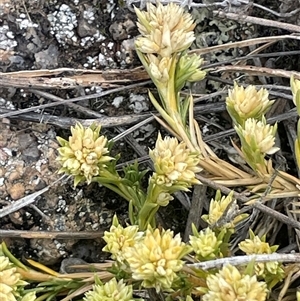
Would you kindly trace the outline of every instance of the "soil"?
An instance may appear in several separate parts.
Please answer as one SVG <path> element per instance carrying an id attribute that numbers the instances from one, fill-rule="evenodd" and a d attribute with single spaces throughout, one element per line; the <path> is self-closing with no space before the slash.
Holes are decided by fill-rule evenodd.
<path id="1" fill-rule="evenodd" d="M 51 185 L 46 192 L 37 196 L 28 206 L 1 216 L 0 229 L 32 232 L 31 238 L 22 238 L 22 232 L 12 232 L 9 238 L 4 232 L 0 233 L 13 253 L 18 257 L 32 258 L 47 265 L 59 266 L 63 258 L 75 257 L 90 262 L 101 262 L 108 256 L 100 251 L 103 246 L 102 235 L 110 226 L 114 213 L 124 223 L 127 219 L 127 203 L 112 192 L 95 184 L 73 187 L 72 179 L 62 179 L 58 172 L 56 136 L 69 137 L 69 127 L 76 119 L 85 122 L 98 118 L 104 118 L 103 132 L 111 138 L 149 116 L 153 108 L 147 96 L 147 88 L 154 88 L 145 82 L 147 77 L 143 71 L 135 68 L 141 65 L 134 51 L 134 39 L 138 34 L 135 15 L 128 7 L 128 1 L 64 0 L 0 0 L 0 101 L 0 205 L 3 209 Z M 194 49 L 264 36 L 287 34 L 285 30 L 214 17 L 211 11 L 190 6 L 197 23 Z M 121 154 L 120 164 L 147 155 L 148 149 L 154 145 L 158 129 L 165 133 L 153 119 L 116 143 L 113 152 Z M 230 129 L 232 125 L 222 107 L 224 95 L 199 101 L 195 109 L 199 112 L 202 105 L 218 103 L 210 112 L 195 115 L 203 129 L 204 138 L 223 130 Z M 259 58 L 260 66 L 299 71 L 300 67 L 297 56 L 277 56 L 275 52 L 298 50 L 300 45 L 298 40 L 281 40 L 269 48 L 268 52 L 275 53 L 272 57 Z M 187 201 L 177 199 L 161 212 L 165 226 L 183 234 L 190 204 L 191 194 L 183 194 Z M 222 75 L 218 80 L 212 74 L 206 80 L 191 87 L 195 96 L 208 95 L 224 88 L 238 74 Z M 249 47 L 205 54 L 205 64 L 225 62 L 248 54 L 255 49 Z M 241 4 L 233 7 L 240 14 L 247 14 L 269 19 L 278 19 L 273 14 L 250 5 Z M 269 9 L 283 14 L 295 10 L 294 1 L 276 2 L 272 1 L 257 1 Z M 255 76 L 246 78 L 245 83 L 288 85 L 288 80 L 265 78 L 262 83 L 260 77 Z M 69 233 L 67 239 L 53 238 L 46 234 L 42 237 L 36 234 L 43 231 Z M 67 100 L 81 96 L 78 105 L 56 104 L 52 107 L 54 101 Z M 86 239 L 73 238 L 72 233 L 99 233 Z M 281 18 L 283 22 L 298 24 L 300 12 L 289 19 Z M 221 156 L 228 157 L 223 149 L 218 147 L 214 150 Z M 217 142 L 225 145 L 229 144 L 228 136 Z M 22 114 L 11 115 L 21 109 L 29 109 Z M 142 164 L 142 168 L 149 168 L 147 162 Z M 116 94 L 108 91 L 120 88 Z M 203 0 L 203 5 L 214 1 Z M 208 199 L 214 194 L 208 191 Z M 191 4 L 202 4 L 200 0 Z M 108 95 L 100 97 L 106 90 Z M 10 75 L 9 81 L 3 74 Z M 128 84 L 136 84 L 129 89 Z"/>

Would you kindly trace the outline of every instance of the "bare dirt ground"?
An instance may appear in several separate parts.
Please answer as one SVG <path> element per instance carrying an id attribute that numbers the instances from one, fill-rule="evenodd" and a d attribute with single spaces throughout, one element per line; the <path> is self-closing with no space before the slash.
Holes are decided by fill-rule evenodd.
<path id="1" fill-rule="evenodd" d="M 0 0 L 0 201 L 0 237 L 4 238 L 12 252 L 19 257 L 29 257 L 48 265 L 59 265 L 62 259 L 72 256 L 90 262 L 99 262 L 107 256 L 101 253 L 103 231 L 109 228 L 115 212 L 123 222 L 127 217 L 127 203 L 105 188 L 94 185 L 73 187 L 71 179 L 61 179 L 58 174 L 56 134 L 67 138 L 69 134 L 69 127 L 77 121 L 87 125 L 96 120 L 103 125 L 103 132 L 112 138 L 129 129 L 131 133 L 117 140 L 114 150 L 115 154 L 121 153 L 120 164 L 135 159 L 141 159 L 143 168 L 149 168 L 147 158 L 148 148 L 153 147 L 160 126 L 154 121 L 150 113 L 154 112 L 147 96 L 147 88 L 153 89 L 134 52 L 134 39 L 138 34 L 135 14 L 129 9 L 127 1 L 29 0 Z M 227 159 L 226 146 L 230 144 L 226 130 L 231 130 L 231 123 L 224 110 L 225 88 L 233 83 L 233 79 L 243 76 L 246 84 L 265 85 L 277 101 L 272 117 L 287 111 L 292 106 L 288 78 L 277 73 L 271 78 L 270 70 L 300 71 L 299 58 L 300 41 L 292 38 L 279 38 L 264 44 L 245 44 L 232 48 L 221 48 L 223 44 L 257 38 L 289 35 L 300 30 L 299 22 L 300 18 L 299 1 L 255 1 L 255 5 L 249 1 L 235 1 L 238 5 L 224 1 L 222 5 L 211 6 L 215 1 L 202 0 L 190 2 L 190 9 L 197 23 L 194 49 L 221 46 L 219 51 L 203 51 L 205 68 L 209 70 L 207 79 L 191 87 L 196 101 L 195 116 L 202 127 L 204 139 L 209 140 L 219 156 Z M 199 191 L 182 194 L 166 209 L 162 210 L 161 215 L 165 226 L 187 235 L 186 225 L 196 221 L 191 218 L 191 208 Z M 287 168 L 296 173 L 286 131 L 290 124 L 286 121 L 280 124 L 279 131 L 283 157 Z M 290 242 L 285 237 L 286 229 L 279 224 L 274 232 L 274 241 L 285 248 Z M 207 209 L 208 203 L 214 192 L 208 189 L 203 207 L 197 210 L 198 216 Z M 254 15 L 258 20 L 246 19 Z M 250 72 L 249 66 L 253 66 L 256 70 Z M 15 209 L 21 203 L 21 209 Z M 271 23 L 263 24 L 268 19 Z M 279 20 L 283 25 L 276 24 Z M 218 68 L 225 67 L 221 72 Z"/>

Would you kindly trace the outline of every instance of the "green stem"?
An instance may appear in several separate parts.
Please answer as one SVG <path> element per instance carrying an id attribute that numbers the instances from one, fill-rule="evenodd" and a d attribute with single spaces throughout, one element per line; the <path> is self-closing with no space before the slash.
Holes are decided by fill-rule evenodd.
<path id="1" fill-rule="evenodd" d="M 158 210 L 161 207 L 157 204 L 157 200 L 160 193 L 165 192 L 165 189 L 155 183 L 155 178 L 152 176 L 149 181 L 149 184 L 147 192 L 147 198 L 145 202 L 139 212 L 138 218 L 139 220 L 139 226 L 141 230 L 145 230 L 149 223 L 154 228 L 156 223 L 155 219 L 155 215 Z"/>
<path id="2" fill-rule="evenodd" d="M 153 227 L 155 227 L 156 223 L 155 219 L 155 215 L 158 210 L 160 206 L 154 203 L 148 203 L 150 202 L 144 204 L 144 205 L 140 211 L 138 217 L 139 230 L 144 231 L 146 230 L 148 225 L 150 225 Z"/>
<path id="3" fill-rule="evenodd" d="M 122 179 L 116 171 L 115 170 L 115 174 L 109 171 L 104 169 L 105 170 L 101 170 L 100 177 L 95 177 L 95 181 L 99 183 L 112 190 L 128 201 L 132 200 L 132 196 L 126 188 L 122 183 Z"/>
<path id="4" fill-rule="evenodd" d="M 10 262 L 11 262 L 16 266 L 26 271 L 28 271 L 28 268 L 23 264 L 16 258 L 11 254 L 6 245 L 5 242 L 2 242 L 1 247 L 2 250 L 4 255 L 9 258 Z"/>
<path id="5" fill-rule="evenodd" d="M 169 115 L 172 115 L 173 112 L 178 112 L 179 114 L 179 105 L 177 99 L 177 94 L 175 90 L 175 75 L 177 60 L 177 53 L 173 54 L 172 61 L 169 71 L 169 77 L 167 93 L 166 98 L 164 101 L 166 105 L 167 111 Z"/>

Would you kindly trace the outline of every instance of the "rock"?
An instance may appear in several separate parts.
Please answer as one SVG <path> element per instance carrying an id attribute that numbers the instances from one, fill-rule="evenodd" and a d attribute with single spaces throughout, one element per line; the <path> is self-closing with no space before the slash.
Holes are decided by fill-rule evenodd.
<path id="1" fill-rule="evenodd" d="M 28 164 L 34 162 L 38 160 L 40 156 L 40 153 L 38 149 L 38 145 L 36 137 L 32 134 L 26 133 L 21 133 L 18 135 L 19 143 L 19 150 L 21 150 L 21 154 L 22 158 L 26 164 Z"/>
<path id="2" fill-rule="evenodd" d="M 89 36 L 92 36 L 97 33 L 97 29 L 89 24 L 86 19 L 80 19 L 78 24 L 77 31 L 78 36 L 81 38 Z"/>
<path id="3" fill-rule="evenodd" d="M 20 183 L 16 183 L 11 186 L 9 186 L 8 185 L 7 190 L 10 196 L 13 200 L 17 200 L 23 197 L 24 197 L 25 193 L 25 189 L 24 184 Z"/>
<path id="4" fill-rule="evenodd" d="M 48 48 L 35 54 L 35 58 L 36 62 L 35 62 L 37 67 L 43 69 L 49 69 L 56 68 L 58 65 L 58 57 L 59 53 L 58 49 L 54 44 L 50 44 Z"/>

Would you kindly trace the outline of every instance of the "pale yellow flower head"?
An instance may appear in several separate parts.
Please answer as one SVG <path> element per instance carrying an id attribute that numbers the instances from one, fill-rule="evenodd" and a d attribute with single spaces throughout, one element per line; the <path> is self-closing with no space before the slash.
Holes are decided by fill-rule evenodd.
<path id="1" fill-rule="evenodd" d="M 63 165 L 59 172 L 64 172 L 67 174 L 75 176 L 74 182 L 75 186 L 81 181 L 85 181 L 89 184 L 92 180 L 92 178 L 98 176 L 101 166 L 105 166 L 105 163 L 113 159 L 113 158 L 107 155 L 109 152 L 107 146 L 108 142 L 106 136 L 100 136 L 100 126 L 93 126 L 85 128 L 80 124 L 76 124 L 76 126 L 71 128 L 72 135 L 70 136 L 68 141 L 57 136 L 57 139 L 61 146 L 58 150 L 60 156 L 56 159 Z"/>
<path id="2" fill-rule="evenodd" d="M 234 124 L 244 126 L 246 119 L 250 118 L 254 118 L 260 120 L 264 114 L 268 111 L 270 107 L 275 101 L 270 101 L 268 97 L 269 95 L 268 91 L 262 87 L 258 92 L 255 86 L 249 85 L 246 89 L 242 86 L 238 86 L 235 81 L 233 89 L 228 91 L 228 97 L 226 98 L 226 102 L 227 110 L 233 120 Z"/>
<path id="3" fill-rule="evenodd" d="M 111 280 L 103 285 L 101 285 L 97 284 L 93 286 L 93 290 L 86 293 L 84 299 L 86 301 L 132 301 L 136 300 L 132 297 L 133 291 L 132 285 L 126 285 L 121 279 L 118 283 L 115 278 L 112 278 Z"/>
<path id="4" fill-rule="evenodd" d="M 237 206 L 236 202 L 233 198 L 233 191 L 226 196 L 221 196 L 221 192 L 217 190 L 215 198 L 211 200 L 208 215 L 202 215 L 202 219 L 207 222 L 210 226 L 215 227 L 229 228 L 234 228 L 237 223 L 238 223 L 246 217 L 247 217 L 247 214 L 243 214 L 236 216 Z M 228 222 L 224 224 L 223 221 L 220 225 L 221 218 L 225 214 L 225 218 L 234 215 L 234 218 L 230 218 Z"/>
<path id="5" fill-rule="evenodd" d="M 275 146 L 275 137 L 277 129 L 277 123 L 273 126 L 266 124 L 266 120 L 263 116 L 261 121 L 258 121 L 252 118 L 247 119 L 245 122 L 244 128 L 241 126 L 235 126 L 235 129 L 240 138 L 242 147 L 241 148 L 244 155 L 244 158 L 249 165 L 255 170 L 264 170 L 265 163 L 264 158 L 266 154 L 272 155 L 280 149 Z"/>
<path id="6" fill-rule="evenodd" d="M 116 260 L 121 263 L 125 262 L 124 261 L 123 253 L 126 248 L 134 246 L 137 242 L 141 240 L 144 232 L 138 232 L 138 226 L 135 225 L 124 228 L 119 224 L 116 216 L 114 216 L 112 226 L 110 227 L 110 231 L 105 231 L 103 239 L 107 243 L 103 250 L 112 254 L 112 259 Z"/>
<path id="7" fill-rule="evenodd" d="M 156 203 L 160 206 L 167 206 L 171 200 L 172 201 L 174 199 L 171 195 L 171 194 L 165 192 L 161 192 L 158 196 L 158 199 L 157 197 Z"/>
<path id="8" fill-rule="evenodd" d="M 144 238 L 133 246 L 126 249 L 124 255 L 132 272 L 133 279 L 142 281 L 142 286 L 146 288 L 155 288 L 158 292 L 162 289 L 167 290 L 171 288 L 173 281 L 177 278 L 177 274 L 182 268 L 184 263 L 181 259 L 182 257 L 191 251 L 190 247 L 181 241 L 179 234 L 174 237 L 173 232 L 169 230 L 162 230 L 160 233 L 159 229 L 152 230 L 149 226 L 145 234 Z"/>
<path id="9" fill-rule="evenodd" d="M 295 105 L 298 109 L 296 98 L 298 90 L 299 92 L 300 90 L 300 81 L 299 79 L 295 79 L 293 75 L 290 80 L 290 83 L 293 96 L 293 101 Z"/>
<path id="10" fill-rule="evenodd" d="M 173 185 L 181 184 L 184 187 L 188 187 L 194 184 L 199 184 L 200 182 L 195 178 L 195 174 L 201 171 L 201 169 L 198 165 L 200 158 L 199 153 L 191 153 L 184 142 L 177 143 L 179 141 L 175 138 L 165 137 L 163 140 L 160 134 L 159 134 L 157 139 L 155 148 L 149 151 L 149 155 L 154 163 L 155 171 L 156 175 L 154 176 L 157 180 L 157 185 L 164 185 L 170 187 Z"/>
<path id="11" fill-rule="evenodd" d="M 277 123 L 273 126 L 266 124 L 266 120 L 263 116 L 261 121 L 258 121 L 252 118 L 247 119 L 243 128 L 241 125 L 235 126 L 235 129 L 240 138 L 242 147 L 241 148 L 245 161 L 250 165 L 253 170 L 262 174 L 267 173 L 266 167 L 267 163 L 265 159 L 266 154 L 272 155 L 280 149 L 275 146 L 275 137 L 277 129 Z"/>
<path id="12" fill-rule="evenodd" d="M 267 297 L 267 288 L 266 283 L 257 281 L 256 276 L 242 275 L 236 267 L 228 265 L 221 269 L 216 275 L 209 275 L 206 281 L 208 288 L 208 292 L 203 296 L 201 300 L 206 301 L 265 301 Z"/>
<path id="13" fill-rule="evenodd" d="M 216 235 L 210 228 L 206 228 L 205 230 L 201 230 L 198 234 L 199 235 L 190 235 L 189 240 L 190 238 L 189 242 L 192 247 L 194 252 L 195 252 L 196 256 L 199 260 L 210 260 L 216 258 L 216 254 L 217 256 L 219 252 L 219 247 L 222 243 L 222 241 L 219 241 Z"/>
<path id="14" fill-rule="evenodd" d="M 138 50 L 144 53 L 156 53 L 163 57 L 169 57 L 174 53 L 183 51 L 190 47 L 195 38 L 193 30 L 195 25 L 190 14 L 184 12 L 184 10 L 181 6 L 171 3 L 165 6 L 158 2 L 156 6 L 150 3 L 147 3 L 147 11 L 141 11 L 135 7 L 135 9 L 138 19 L 137 25 L 142 36 L 137 38 L 135 43 Z"/>
<path id="15" fill-rule="evenodd" d="M 147 56 L 149 65 L 149 71 L 151 75 L 151 77 L 157 81 L 161 84 L 166 84 L 169 80 L 169 71 L 171 66 L 172 60 L 170 57 L 163 57 L 163 58 L 159 60 L 156 56 L 152 54 L 148 54 Z"/>
<path id="16" fill-rule="evenodd" d="M 279 246 L 276 246 L 270 247 L 269 243 L 265 243 L 266 237 L 264 236 L 261 238 L 253 233 L 250 229 L 249 234 L 250 232 L 250 238 L 243 241 L 239 244 L 239 248 L 248 255 L 253 254 L 270 254 L 276 251 L 278 247 Z"/>
<path id="17" fill-rule="evenodd" d="M 17 271 L 17 270 L 9 260 L 9 258 L 5 256 L 2 252 L 2 249 L 0 244 L 0 300 L 3 301 L 16 301 L 16 297 L 19 297 L 18 288 L 27 284 L 25 281 L 21 280 L 21 276 Z"/>
<path id="18" fill-rule="evenodd" d="M 15 291 L 11 287 L 4 284 L 0 283 L 0 300 L 3 301 L 17 301 L 16 298 L 13 293 Z"/>
<path id="19" fill-rule="evenodd" d="M 176 68 L 176 91 L 180 91 L 184 86 L 186 82 L 194 82 L 199 81 L 205 78 L 206 74 L 206 72 L 200 69 L 201 66 L 203 62 L 203 58 L 202 60 L 199 55 L 194 54 L 192 55 L 185 54 L 180 57 L 180 58 Z"/>
<path id="20" fill-rule="evenodd" d="M 257 236 L 250 230 L 249 232 L 250 238 L 243 241 L 239 244 L 239 248 L 248 255 L 257 254 L 271 254 L 277 251 L 278 245 L 270 246 L 269 243 L 266 243 L 266 236 L 261 237 Z M 274 279 L 276 274 L 279 281 L 283 280 L 284 274 L 282 267 L 281 269 L 282 264 L 278 262 L 269 262 L 265 263 L 255 263 L 255 272 L 257 276 L 270 277 Z"/>

